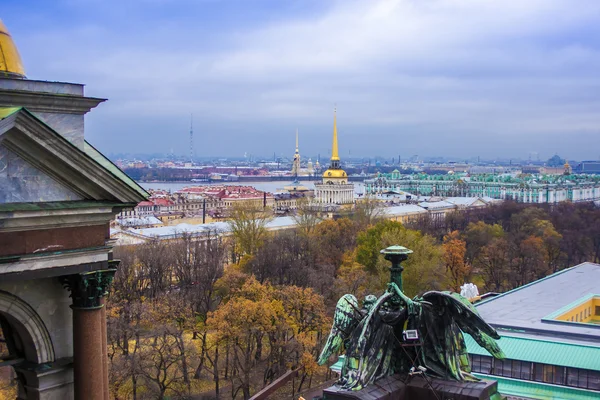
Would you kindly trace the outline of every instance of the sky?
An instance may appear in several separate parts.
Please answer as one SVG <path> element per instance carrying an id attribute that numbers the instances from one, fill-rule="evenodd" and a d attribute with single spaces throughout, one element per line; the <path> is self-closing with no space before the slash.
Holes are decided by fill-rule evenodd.
<path id="1" fill-rule="evenodd" d="M 300 155 L 326 157 L 330 150 L 334 106 L 337 110 L 340 156 L 431 156 L 499 158 L 535 156 L 546 159 L 556 153 L 569 159 L 598 159 L 600 155 L 600 0 L 303 0 L 2 0 L 1 17 L 17 44 L 29 78 L 84 83 L 87 96 L 109 98 L 86 116 L 86 138 L 104 153 L 189 153 L 190 117 L 193 113 L 194 153 L 199 156 L 293 155 L 296 129 L 300 132 Z"/>

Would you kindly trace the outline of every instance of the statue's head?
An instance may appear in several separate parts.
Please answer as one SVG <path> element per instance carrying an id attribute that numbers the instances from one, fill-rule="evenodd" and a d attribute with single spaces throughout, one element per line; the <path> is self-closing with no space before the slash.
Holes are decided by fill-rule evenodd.
<path id="1" fill-rule="evenodd" d="M 372 307 L 373 307 L 377 300 L 377 297 L 371 294 L 370 294 L 366 296 L 363 302 L 363 308 L 367 310 L 368 311 L 370 311 Z"/>

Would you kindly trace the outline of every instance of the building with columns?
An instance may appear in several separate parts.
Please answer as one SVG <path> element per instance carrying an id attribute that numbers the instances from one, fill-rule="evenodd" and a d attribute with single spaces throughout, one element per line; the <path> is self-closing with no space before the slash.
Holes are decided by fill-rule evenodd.
<path id="1" fill-rule="evenodd" d="M 333 139 L 332 148 L 332 154 L 329 168 L 322 174 L 323 182 L 315 185 L 315 195 L 314 200 L 317 204 L 328 205 L 345 205 L 354 203 L 354 185 L 349 183 L 347 173 L 340 167 L 340 160 L 338 150 L 338 144 L 336 118 L 336 111 L 334 111 Z"/>
<path id="2" fill-rule="evenodd" d="M 380 174 L 372 179 L 365 180 L 365 189 L 367 194 L 374 195 L 392 192 L 407 192 L 414 195 L 453 197 L 489 197 L 494 199 L 509 200 L 526 203 L 557 203 L 565 201 L 576 202 L 586 202 L 600 200 L 600 177 L 596 175 L 570 174 L 570 166 L 566 163 L 563 175 L 526 174 L 522 175 L 510 174 L 457 174 L 435 175 L 420 174 L 414 175 L 402 175 L 397 170 L 387 174 Z"/>
<path id="3" fill-rule="evenodd" d="M 106 99 L 85 97 L 83 85 L 27 79 L 16 47 L 5 26 L 0 22 L 0 338 L 3 351 L 0 355 L 0 368 L 13 368 L 18 379 L 18 399 L 65 399 L 108 400 L 108 370 L 104 298 L 119 263 L 112 258 L 109 224 L 116 214 L 146 199 L 147 193 L 84 139 L 84 115 Z"/>

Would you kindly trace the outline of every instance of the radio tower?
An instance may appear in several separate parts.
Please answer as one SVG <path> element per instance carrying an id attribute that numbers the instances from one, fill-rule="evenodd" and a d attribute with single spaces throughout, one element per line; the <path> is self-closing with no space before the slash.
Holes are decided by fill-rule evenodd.
<path id="1" fill-rule="evenodd" d="M 190 127 L 190 164 L 193 164 L 193 141 L 193 114 L 191 114 Z"/>

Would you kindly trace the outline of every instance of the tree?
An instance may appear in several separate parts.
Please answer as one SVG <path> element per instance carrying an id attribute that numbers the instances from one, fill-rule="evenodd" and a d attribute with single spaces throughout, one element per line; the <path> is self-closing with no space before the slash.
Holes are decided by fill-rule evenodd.
<path id="1" fill-rule="evenodd" d="M 174 394 L 179 395 L 184 391 L 179 390 L 185 378 L 181 363 L 183 356 L 177 338 L 162 326 L 159 333 L 158 331 L 153 332 L 151 340 L 145 340 L 140 353 L 140 373 L 146 380 L 148 389 L 154 393 L 157 399 L 164 399 L 168 391 L 174 392 Z"/>
<path id="2" fill-rule="evenodd" d="M 473 265 L 476 261 L 485 247 L 492 242 L 493 239 L 504 237 L 504 231 L 501 225 L 497 224 L 487 224 L 482 221 L 478 221 L 475 223 L 470 223 L 464 233 L 464 239 L 466 243 L 466 250 L 465 257 L 467 262 Z"/>
<path id="3" fill-rule="evenodd" d="M 336 298 L 339 298 L 345 294 L 351 294 L 359 298 L 364 298 L 366 295 L 371 294 L 378 290 L 377 281 L 373 281 L 373 274 L 377 263 L 377 259 L 370 273 L 364 265 L 356 261 L 357 257 L 356 252 L 346 254 L 342 264 L 338 271 L 336 278 L 335 285 Z"/>
<path id="4" fill-rule="evenodd" d="M 318 224 L 312 236 L 315 240 L 317 247 L 317 254 L 319 262 L 331 265 L 337 270 L 341 264 L 343 259 L 344 253 L 352 248 L 355 243 L 356 227 L 350 219 L 346 218 L 341 218 L 337 220 L 326 220 Z"/>
<path id="5" fill-rule="evenodd" d="M 356 250 L 356 261 L 364 265 L 368 273 L 376 276 L 377 282 L 374 286 L 380 290 L 384 290 L 389 282 L 389 262 L 379 253 L 381 249 L 394 245 L 401 245 L 413 250 L 413 254 L 403 264 L 405 268 L 404 273 L 404 290 L 409 296 L 413 296 L 425 290 L 440 289 L 446 286 L 446 278 L 442 259 L 443 249 L 436 243 L 434 238 L 428 235 L 424 235 L 418 231 L 408 229 L 399 223 L 391 221 L 381 221 L 375 225 L 359 235 L 358 244 Z"/>
<path id="6" fill-rule="evenodd" d="M 263 242 L 267 234 L 266 224 L 271 220 L 272 216 L 270 211 L 253 201 L 245 201 L 241 202 L 236 202 L 232 208 L 229 217 L 228 223 L 239 255 L 254 255 Z"/>
<path id="7" fill-rule="evenodd" d="M 150 298 L 156 297 L 170 286 L 171 282 L 171 261 L 169 257 L 172 253 L 168 249 L 168 242 L 157 239 L 152 239 L 139 246 L 136 253 L 136 257 L 140 267 L 140 271 L 144 279 L 142 282 L 145 284 L 144 290 Z"/>
<path id="8" fill-rule="evenodd" d="M 466 245 L 465 241 L 459 239 L 459 231 L 453 231 L 444 237 L 443 247 L 444 253 L 443 258 L 449 278 L 450 287 L 454 290 L 458 292 L 460 291 L 460 286 L 464 284 L 470 272 L 471 268 L 465 261 Z"/>
<path id="9" fill-rule="evenodd" d="M 368 229 L 360 232 L 357 237 L 356 261 L 365 266 L 369 271 L 374 272 L 376 268 L 380 255 L 381 245 L 381 237 L 383 232 L 392 231 L 400 231 L 405 230 L 404 226 L 399 222 L 388 220 L 383 220 Z"/>
<path id="10" fill-rule="evenodd" d="M 359 229 L 364 229 L 375 223 L 384 216 L 384 209 L 380 201 L 377 200 L 374 196 L 366 195 L 355 203 L 352 217 Z"/>
<path id="11" fill-rule="evenodd" d="M 299 230 L 305 235 L 309 235 L 313 233 L 316 227 L 322 220 L 319 214 L 319 208 L 315 205 L 310 202 L 308 198 L 303 197 L 296 200 L 296 212 L 292 216 L 297 225 Z"/>
<path id="12" fill-rule="evenodd" d="M 232 362 L 234 370 L 239 372 L 232 376 L 232 393 L 242 390 L 244 399 L 249 399 L 251 391 L 251 373 L 255 365 L 255 353 L 262 337 L 274 331 L 285 319 L 281 302 L 268 299 L 267 295 L 269 288 L 261 284 L 251 277 L 246 282 L 242 288 L 227 302 L 209 314 L 208 323 L 209 327 L 215 331 L 218 340 L 230 346 L 233 352 L 232 357 Z"/>
<path id="13" fill-rule="evenodd" d="M 491 239 L 491 242 L 482 249 L 475 261 L 475 267 L 481 274 L 484 280 L 486 289 L 493 292 L 501 292 L 505 290 L 507 277 L 510 272 L 511 260 L 511 248 L 507 240 L 502 237 Z"/>
<path id="14" fill-rule="evenodd" d="M 542 239 L 535 236 L 530 236 L 519 242 L 516 243 L 514 255 L 512 262 L 513 271 L 509 274 L 508 278 L 511 288 L 518 287 L 538 279 L 545 277 L 549 271 L 547 263 L 547 257 Z"/>

